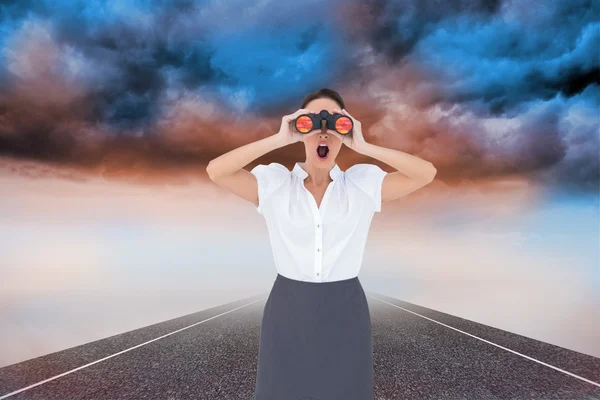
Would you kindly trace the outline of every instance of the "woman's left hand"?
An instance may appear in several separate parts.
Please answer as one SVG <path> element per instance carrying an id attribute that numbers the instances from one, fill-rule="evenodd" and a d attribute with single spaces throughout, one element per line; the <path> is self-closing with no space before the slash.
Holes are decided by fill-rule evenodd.
<path id="1" fill-rule="evenodd" d="M 353 127 L 351 133 L 346 135 L 342 135 L 338 134 L 342 139 L 342 143 L 354 150 L 360 153 L 362 148 L 366 143 L 362 131 L 361 123 L 353 117 L 344 109 L 334 109 L 333 111 L 337 113 L 343 114 L 350 118 L 353 123 Z"/>

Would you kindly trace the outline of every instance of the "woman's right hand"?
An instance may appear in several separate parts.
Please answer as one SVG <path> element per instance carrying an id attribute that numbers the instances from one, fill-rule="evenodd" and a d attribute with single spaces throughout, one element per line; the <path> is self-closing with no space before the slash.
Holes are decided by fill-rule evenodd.
<path id="1" fill-rule="evenodd" d="M 294 124 L 295 119 L 301 115 L 304 114 L 310 113 L 310 110 L 306 109 L 300 109 L 292 114 L 283 116 L 282 121 L 279 132 L 275 133 L 285 145 L 289 145 L 302 140 L 305 135 L 297 131 Z"/>

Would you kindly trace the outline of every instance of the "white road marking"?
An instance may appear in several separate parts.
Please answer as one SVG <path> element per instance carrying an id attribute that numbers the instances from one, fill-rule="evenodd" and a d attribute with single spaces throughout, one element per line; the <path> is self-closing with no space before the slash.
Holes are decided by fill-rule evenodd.
<path id="1" fill-rule="evenodd" d="M 36 383 L 4 395 L 0 396 L 0 400 L 5 399 L 16 394 L 69 374 L 124 353 L 171 335 L 208 321 L 260 301 L 268 297 L 263 298 L 225 312 L 164 335 L 100 359 L 60 374 Z M 599 383 L 587 379 L 548 364 L 489 341 L 440 322 L 419 314 L 412 311 L 378 298 L 376 296 L 368 295 L 382 302 L 390 305 L 449 328 L 503 349 L 553 369 L 594 385 L 600 387 Z"/>
<path id="2" fill-rule="evenodd" d="M 0 399 L 5 399 L 16 394 L 56 379 L 82 369 L 116 356 L 132 350 L 158 340 L 190 328 L 197 325 L 221 316 L 265 299 L 266 297 L 263 298 L 225 312 L 214 316 L 191 325 L 172 332 L 124 350 L 87 364 L 39 382 L 1 396 Z"/>
<path id="3" fill-rule="evenodd" d="M 523 354 L 494 343 L 461 330 L 424 316 L 412 311 L 391 303 L 372 295 L 368 295 L 380 301 L 408 312 L 431 321 L 462 333 L 482 341 L 518 355 L 566 374 L 596 386 L 600 387 L 600 383 L 595 382 L 559 368 L 543 362 Z"/>

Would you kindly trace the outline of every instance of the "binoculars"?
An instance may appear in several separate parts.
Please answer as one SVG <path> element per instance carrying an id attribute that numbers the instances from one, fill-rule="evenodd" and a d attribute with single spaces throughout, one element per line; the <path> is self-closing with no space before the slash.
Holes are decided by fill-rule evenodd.
<path id="1" fill-rule="evenodd" d="M 343 114 L 330 114 L 327 110 L 323 110 L 318 113 L 313 113 L 303 114 L 296 118 L 294 124 L 297 131 L 303 134 L 306 134 L 316 129 L 321 129 L 321 121 L 325 120 L 327 129 L 333 130 L 342 135 L 346 135 L 350 133 L 353 127 L 353 123 L 350 117 Z"/>

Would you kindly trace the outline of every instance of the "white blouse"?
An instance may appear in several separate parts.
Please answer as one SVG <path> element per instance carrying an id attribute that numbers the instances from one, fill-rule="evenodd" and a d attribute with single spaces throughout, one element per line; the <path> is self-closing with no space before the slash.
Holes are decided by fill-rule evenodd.
<path id="1" fill-rule="evenodd" d="M 381 189 L 383 179 L 387 173 L 378 166 L 371 164 L 356 164 L 342 172 L 336 164 L 330 171 L 330 175 L 333 180 L 327 188 L 319 209 L 313 196 L 304 185 L 304 179 L 309 175 L 297 162 L 291 171 L 280 163 L 259 164 L 250 171 L 256 176 L 258 184 L 258 195 L 259 205 L 255 208 L 264 217 L 266 222 L 277 272 L 288 278 L 301 281 L 326 282 L 348 279 L 358 276 L 362 263 L 364 251 L 372 218 L 375 212 L 381 212 Z"/>

